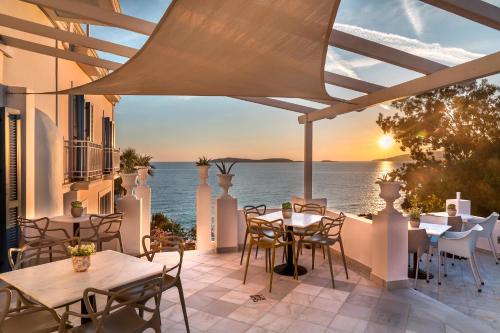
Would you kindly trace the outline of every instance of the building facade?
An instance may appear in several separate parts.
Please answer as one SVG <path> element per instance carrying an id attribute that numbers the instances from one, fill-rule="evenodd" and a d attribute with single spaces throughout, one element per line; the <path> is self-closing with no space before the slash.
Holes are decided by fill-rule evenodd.
<path id="1" fill-rule="evenodd" d="M 17 237 L 16 218 L 20 216 L 31 218 L 69 214 L 71 201 L 82 201 L 87 213 L 108 213 L 114 211 L 113 194 L 113 181 L 119 168 L 119 151 L 115 148 L 114 131 L 114 108 L 120 96 L 79 96 L 48 94 L 38 94 L 42 92 L 53 92 L 90 82 L 106 75 L 108 70 L 96 67 L 4 45 L 0 40 L 0 138 L 1 142 L 0 165 L 1 178 L 0 229 L 2 249 L 2 268 L 6 263 L 5 258 L 7 249 L 15 244 Z M 71 20 L 65 20 L 61 13 L 17 0 L 1 0 L 0 13 L 24 20 L 83 35 L 88 34 L 88 26 Z M 71 51 L 93 57 L 99 57 L 94 50 L 0 26 L 0 38 L 15 38 L 48 47 Z M 120 10 L 118 2 L 102 2 L 116 11 Z"/>

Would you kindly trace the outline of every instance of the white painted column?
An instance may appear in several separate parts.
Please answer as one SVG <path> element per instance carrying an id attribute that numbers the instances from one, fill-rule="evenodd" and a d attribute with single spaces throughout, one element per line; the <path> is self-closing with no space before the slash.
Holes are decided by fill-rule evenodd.
<path id="1" fill-rule="evenodd" d="M 238 226 L 237 203 L 237 199 L 232 197 L 228 193 L 228 188 L 232 186 L 231 181 L 233 175 L 218 175 L 219 180 L 219 184 L 224 190 L 220 198 L 216 199 L 215 206 L 215 226 L 214 230 L 216 246 L 217 253 L 234 252 L 238 250 Z"/>
<path id="2" fill-rule="evenodd" d="M 380 196 L 386 201 L 386 207 L 375 215 L 373 216 L 372 231 L 372 264 L 371 279 L 388 289 L 406 287 L 408 286 L 408 220 L 398 211 L 394 208 L 393 203 L 400 196 L 399 192 L 400 184 L 397 182 L 385 182 L 380 184 L 381 190 Z"/>
<path id="3" fill-rule="evenodd" d="M 142 199 L 142 221 L 141 230 L 142 236 L 150 234 L 151 224 L 151 189 L 148 184 L 147 181 L 149 174 L 148 175 L 149 167 L 137 167 L 138 173 L 138 177 L 137 186 L 135 189 L 135 196 L 140 199 Z"/>
<path id="4" fill-rule="evenodd" d="M 304 198 L 306 201 L 312 199 L 312 171 L 313 149 L 313 122 L 306 122 L 304 125 L 304 186 Z"/>
<path id="5" fill-rule="evenodd" d="M 117 203 L 117 210 L 123 214 L 123 220 L 121 228 L 121 233 L 124 250 L 126 254 L 136 255 L 142 252 L 142 204 L 142 199 L 136 197 L 134 191 L 136 186 L 135 181 L 138 174 L 121 174 L 123 182 L 122 186 L 126 189 L 127 193 L 124 197 L 119 199 Z"/>
<path id="6" fill-rule="evenodd" d="M 213 249 L 212 234 L 212 211 L 211 194 L 212 190 L 207 182 L 209 166 L 198 166 L 199 172 L 200 182 L 196 190 L 196 249 L 202 251 L 209 251 Z"/>

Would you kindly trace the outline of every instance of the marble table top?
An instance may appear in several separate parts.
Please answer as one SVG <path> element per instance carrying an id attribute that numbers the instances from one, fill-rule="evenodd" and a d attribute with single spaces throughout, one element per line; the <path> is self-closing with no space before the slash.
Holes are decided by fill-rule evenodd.
<path id="1" fill-rule="evenodd" d="M 17 270 L 0 274 L 0 278 L 42 304 L 50 308 L 56 308 L 80 300 L 86 288 L 91 287 L 108 290 L 162 273 L 163 268 L 162 264 L 148 261 L 115 251 L 107 250 L 91 255 L 91 265 L 88 271 L 77 273 L 73 271 L 71 258 L 54 262 Z"/>
<path id="2" fill-rule="evenodd" d="M 52 217 L 50 217 L 50 222 L 61 223 L 78 224 L 80 223 L 89 221 L 91 214 L 82 214 L 80 217 L 74 217 L 70 215 L 64 215 Z M 102 216 L 106 216 L 103 214 L 92 214 L 93 215 Z"/>
<path id="3" fill-rule="evenodd" d="M 291 226 L 299 228 L 306 228 L 311 225 L 320 222 L 323 216 L 314 214 L 302 213 L 293 213 L 291 219 L 284 219 L 281 211 L 278 211 L 271 213 L 260 216 L 257 218 L 271 222 L 282 218 L 285 226 Z"/>

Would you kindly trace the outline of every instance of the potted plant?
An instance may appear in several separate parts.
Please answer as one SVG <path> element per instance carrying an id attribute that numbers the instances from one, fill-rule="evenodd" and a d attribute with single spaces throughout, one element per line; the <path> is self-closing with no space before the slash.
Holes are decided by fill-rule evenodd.
<path id="1" fill-rule="evenodd" d="M 447 214 L 450 216 L 456 216 L 457 212 L 456 205 L 454 204 L 448 204 L 447 207 Z"/>
<path id="2" fill-rule="evenodd" d="M 282 204 L 282 215 L 284 219 L 289 219 L 291 218 L 293 213 L 292 206 L 291 202 L 285 202 L 283 203 Z"/>
<path id="3" fill-rule="evenodd" d="M 412 228 L 419 228 L 420 224 L 420 218 L 422 211 L 420 208 L 416 207 L 413 207 L 409 209 L 408 213 L 410 220 L 410 224 Z"/>
<path id="4" fill-rule="evenodd" d="M 219 186 L 223 189 L 223 193 L 220 198 L 231 198 L 231 197 L 228 193 L 229 188 L 233 185 L 231 181 L 234 175 L 230 173 L 232 168 L 236 163 L 236 161 L 232 162 L 228 167 L 226 166 L 225 162 L 221 161 L 220 163 L 216 163 L 216 166 L 220 172 L 218 176 L 218 182 Z"/>
<path id="5" fill-rule="evenodd" d="M 83 272 L 87 271 L 91 263 L 90 256 L 96 252 L 94 243 L 88 244 L 79 244 L 75 246 L 69 246 L 68 251 L 72 258 L 72 262 L 73 268 L 75 272 Z"/>
<path id="6" fill-rule="evenodd" d="M 399 191 L 401 186 L 400 182 L 396 181 L 396 175 L 393 173 L 387 173 L 382 176 L 377 178 L 376 183 L 380 185 L 381 192 L 380 196 L 385 199 L 387 198 L 395 200 L 400 197 Z"/>
<path id="7" fill-rule="evenodd" d="M 72 201 L 71 204 L 71 215 L 74 217 L 79 217 L 82 215 L 83 211 L 83 205 L 81 201 Z"/>
<path id="8" fill-rule="evenodd" d="M 198 168 L 201 184 L 205 184 L 207 183 L 208 175 L 208 171 L 211 165 L 210 160 L 205 156 L 201 157 L 199 157 L 196 162 L 196 165 Z"/>

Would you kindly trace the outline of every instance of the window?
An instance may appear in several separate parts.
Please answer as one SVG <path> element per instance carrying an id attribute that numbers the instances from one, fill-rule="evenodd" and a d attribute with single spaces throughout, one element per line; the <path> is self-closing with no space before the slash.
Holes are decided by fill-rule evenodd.
<path id="1" fill-rule="evenodd" d="M 112 197 L 111 195 L 111 191 L 108 192 L 103 195 L 99 197 L 99 213 L 102 214 L 110 214 L 111 212 L 111 201 Z"/>
<path id="2" fill-rule="evenodd" d="M 89 102 L 85 102 L 84 95 L 77 95 L 72 97 L 72 110 L 71 114 L 72 130 L 72 138 L 75 140 L 82 140 L 93 141 L 94 137 L 94 130 L 93 121 L 94 117 L 93 112 L 93 105 Z"/>

